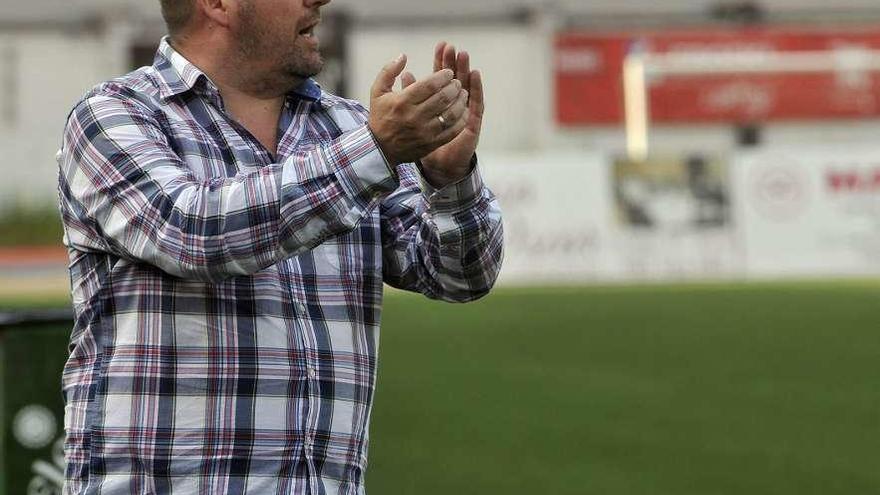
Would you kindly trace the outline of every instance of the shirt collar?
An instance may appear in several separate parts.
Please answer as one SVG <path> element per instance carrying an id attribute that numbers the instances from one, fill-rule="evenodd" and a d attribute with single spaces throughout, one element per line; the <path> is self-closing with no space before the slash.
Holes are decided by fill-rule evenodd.
<path id="1" fill-rule="evenodd" d="M 167 99 L 186 92 L 192 90 L 202 77 L 209 82 L 208 77 L 198 68 L 172 47 L 167 36 L 162 38 L 154 62 L 154 66 L 159 76 L 159 94 L 162 99 Z M 213 82 L 209 85 L 213 87 Z"/>
<path id="2" fill-rule="evenodd" d="M 317 102 L 321 100 L 322 90 L 319 84 L 311 78 L 304 81 L 301 85 L 294 89 L 291 93 L 297 97 L 307 100 Z"/>
<path id="3" fill-rule="evenodd" d="M 154 65 L 159 75 L 159 94 L 162 99 L 167 99 L 194 89 L 201 79 L 205 81 L 208 91 L 220 94 L 218 90 L 208 76 L 176 50 L 172 46 L 167 35 L 161 41 L 154 60 Z M 317 102 L 321 100 L 322 90 L 319 84 L 311 78 L 306 80 L 287 95 L 294 98 Z"/>

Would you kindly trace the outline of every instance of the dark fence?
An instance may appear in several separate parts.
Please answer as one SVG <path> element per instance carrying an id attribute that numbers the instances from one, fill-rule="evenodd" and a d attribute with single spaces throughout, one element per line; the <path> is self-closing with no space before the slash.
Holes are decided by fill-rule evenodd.
<path id="1" fill-rule="evenodd" d="M 0 495 L 45 495 L 60 494 L 64 475 L 63 438 L 63 401 L 61 393 L 61 372 L 68 353 L 67 348 L 73 317 L 68 309 L 30 312 L 0 313 L 0 438 Z"/>

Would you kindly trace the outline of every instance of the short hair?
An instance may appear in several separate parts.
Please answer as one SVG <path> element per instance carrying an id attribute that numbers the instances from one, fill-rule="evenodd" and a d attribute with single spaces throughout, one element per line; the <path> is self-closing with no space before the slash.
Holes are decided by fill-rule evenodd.
<path id="1" fill-rule="evenodd" d="M 193 15 L 195 7 L 195 0 L 160 0 L 162 15 L 167 26 L 168 32 L 172 37 L 181 32 L 187 27 Z"/>

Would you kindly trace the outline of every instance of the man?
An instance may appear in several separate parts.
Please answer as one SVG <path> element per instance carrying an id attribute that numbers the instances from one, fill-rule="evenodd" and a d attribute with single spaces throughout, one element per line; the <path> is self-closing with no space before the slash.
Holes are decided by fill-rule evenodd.
<path id="1" fill-rule="evenodd" d="M 76 319 L 63 378 L 67 465 L 65 494 L 217 493 L 363 494 L 369 422 L 376 375 L 382 283 L 450 301 L 468 302 L 489 292 L 499 271 L 502 251 L 501 220 L 496 202 L 481 180 L 474 156 L 484 111 L 481 77 L 470 69 L 467 55 L 441 43 L 435 54 L 435 72 L 420 82 L 407 72 L 403 55 L 383 68 L 372 90 L 369 113 L 357 103 L 322 92 L 310 78 L 322 68 L 314 29 L 326 0 L 161 0 L 171 37 L 163 40 L 153 65 L 95 88 L 71 111 L 59 157 L 61 210 L 66 233 Z M 399 76 L 405 89 L 391 89 Z"/>

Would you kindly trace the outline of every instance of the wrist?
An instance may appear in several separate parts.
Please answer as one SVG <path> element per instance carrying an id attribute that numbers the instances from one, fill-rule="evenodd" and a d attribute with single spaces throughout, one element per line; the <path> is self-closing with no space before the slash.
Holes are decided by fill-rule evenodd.
<path id="1" fill-rule="evenodd" d="M 425 180 L 436 189 L 440 189 L 449 185 L 459 182 L 467 177 L 473 171 L 476 161 L 476 154 L 465 165 L 449 169 L 435 166 L 427 159 L 418 160 L 416 164 Z"/>
<path id="2" fill-rule="evenodd" d="M 403 162 L 400 161 L 393 155 L 389 152 L 387 145 L 383 144 L 382 140 L 379 136 L 373 129 L 371 123 L 367 122 L 366 126 L 368 130 L 372 136 L 377 148 L 385 159 L 389 167 L 393 168 Z"/>

